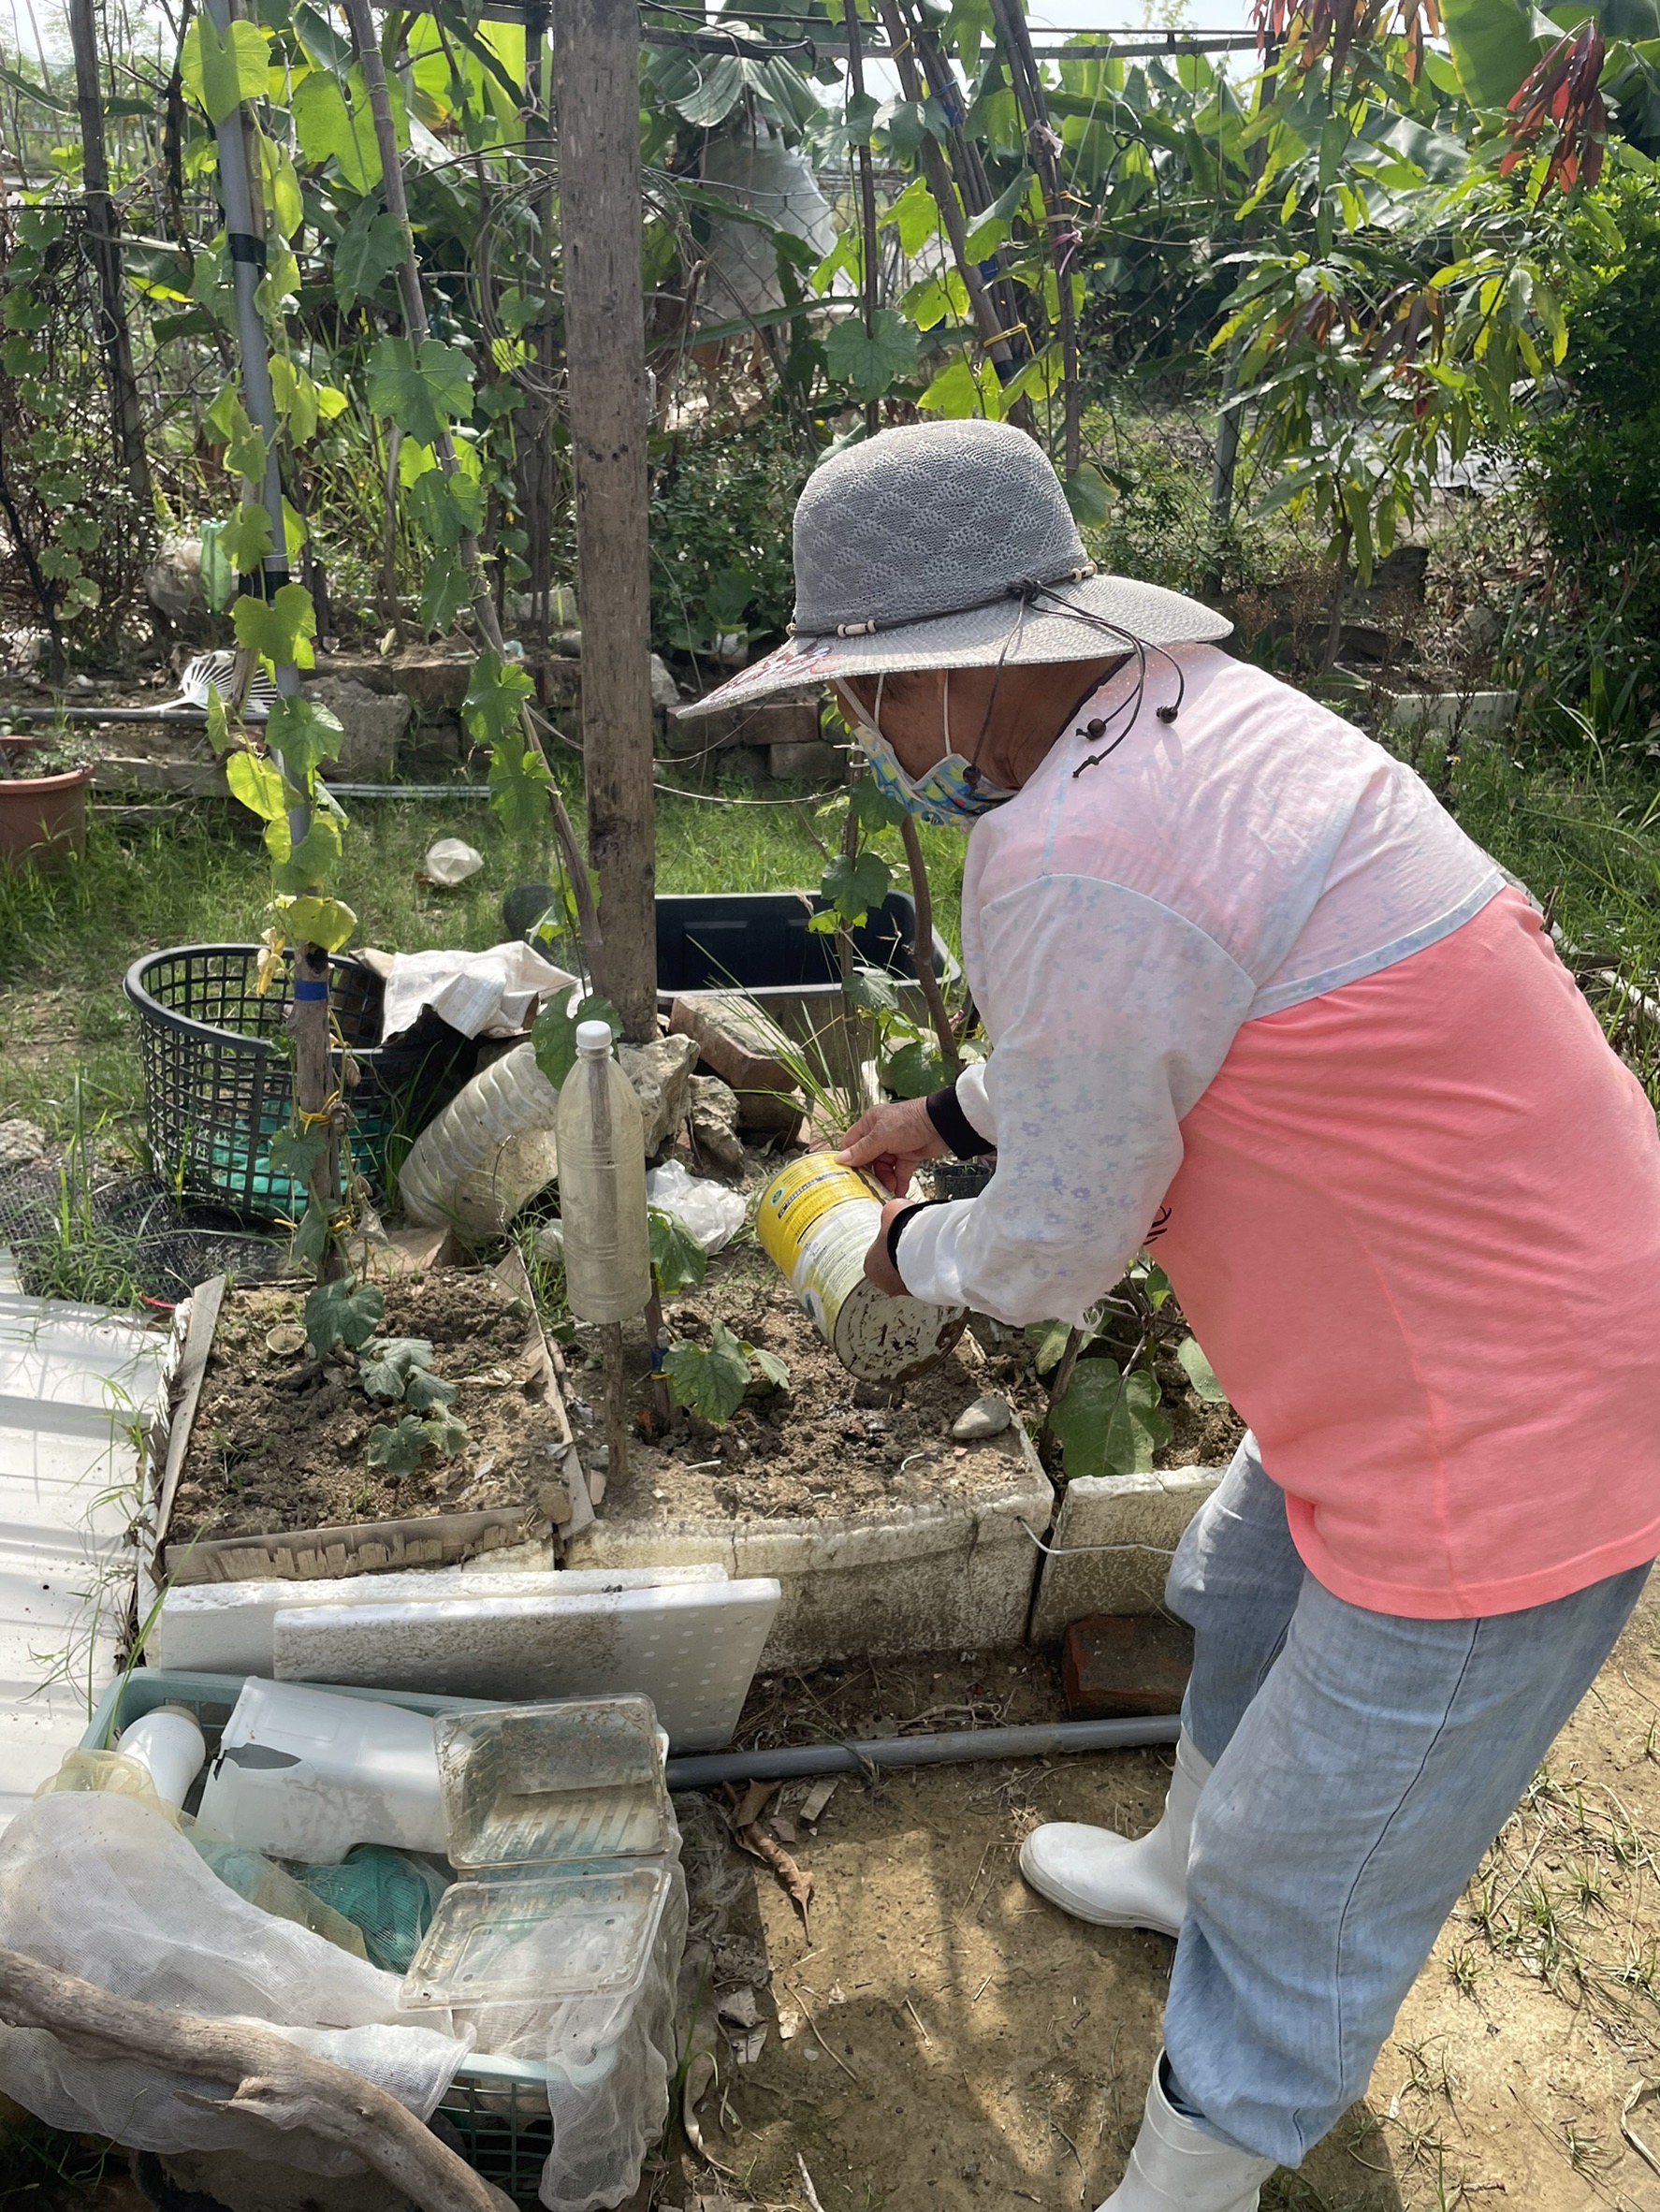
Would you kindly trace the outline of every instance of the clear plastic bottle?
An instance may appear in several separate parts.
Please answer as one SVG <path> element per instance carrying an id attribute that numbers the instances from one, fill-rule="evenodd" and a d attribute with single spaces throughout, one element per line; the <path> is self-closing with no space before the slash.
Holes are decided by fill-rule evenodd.
<path id="1" fill-rule="evenodd" d="M 609 1025 L 594 1020 L 577 1025 L 577 1062 L 560 1089 L 557 1128 L 567 1295 L 572 1311 L 586 1321 L 613 1323 L 641 1313 L 651 1294 L 643 1117 L 633 1088 L 612 1055 Z"/>
<path id="2" fill-rule="evenodd" d="M 480 1240 L 500 1234 L 529 1199 L 552 1180 L 559 1169 L 554 1128 L 559 1096 L 537 1065 L 533 1048 L 528 1041 L 513 1048 L 473 1078 L 418 1136 L 400 1172 L 399 1197 L 408 1221 L 420 1226 L 454 1225 L 464 1237 Z"/>

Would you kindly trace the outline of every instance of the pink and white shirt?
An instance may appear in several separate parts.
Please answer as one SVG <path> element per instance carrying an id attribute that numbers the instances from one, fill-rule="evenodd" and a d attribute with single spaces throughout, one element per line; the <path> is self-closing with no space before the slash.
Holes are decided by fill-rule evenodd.
<path id="1" fill-rule="evenodd" d="M 1135 730 L 1107 760 L 1073 778 L 1090 745 L 1066 735 L 1016 798 L 977 824 L 969 842 L 963 897 L 964 963 L 995 1050 L 956 1085 L 968 1122 L 997 1148 L 997 1172 L 980 1199 L 925 1210 L 903 1227 L 897 1262 L 911 1293 L 1020 1321 L 1078 1317 L 1113 1286 L 1162 1212 L 1157 1252 L 1225 1390 L 1252 1428 L 1310 1571 L 1351 1603 L 1418 1617 L 1465 1617 L 1543 1603 L 1660 1552 L 1660 1135 L 1640 1087 L 1609 1049 L 1529 907 L 1405 766 L 1325 708 L 1211 646 L 1177 648 L 1187 691 L 1173 724 L 1154 711 L 1177 695 L 1173 669 L 1155 657 Z M 1111 712 L 1134 678 L 1123 669 L 1077 718 Z"/>

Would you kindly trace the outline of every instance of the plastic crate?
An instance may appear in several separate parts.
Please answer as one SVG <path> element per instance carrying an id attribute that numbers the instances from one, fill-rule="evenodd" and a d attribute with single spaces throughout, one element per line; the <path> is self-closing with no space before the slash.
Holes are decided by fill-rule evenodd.
<path id="1" fill-rule="evenodd" d="M 290 1217 L 299 1194 L 289 1178 L 271 1175 L 267 1156 L 271 1139 L 292 1116 L 292 1057 L 284 1025 L 290 1003 L 291 965 L 263 996 L 256 988 L 259 945 L 220 944 L 174 947 L 141 957 L 127 972 L 124 989 L 138 1018 L 149 1147 L 155 1169 L 185 1196 L 213 1201 L 248 1219 L 269 1220 Z M 351 1060 L 346 1084 L 353 1164 L 382 1195 L 409 1142 L 474 1070 L 477 1044 L 433 1020 L 390 1048 L 380 1043 L 383 985 L 371 969 L 347 955 L 330 961 L 330 1011 Z"/>
<path id="2" fill-rule="evenodd" d="M 535 2061 L 473 2054 L 463 2061 L 436 2109 L 459 2138 L 461 2153 L 481 2176 L 526 2206 L 539 2204 L 541 2170 L 552 2147 L 552 2125 L 547 2103 L 546 2069 Z M 195 1712 L 211 1757 L 247 1677 L 141 1667 L 117 1679 L 100 1701 L 81 1739 L 83 1748 L 108 1749 L 124 1727 L 158 1705 L 177 1703 Z M 427 1714 L 494 1709 L 486 1701 L 398 1691 L 312 1684 L 335 1695 L 397 1705 Z"/>

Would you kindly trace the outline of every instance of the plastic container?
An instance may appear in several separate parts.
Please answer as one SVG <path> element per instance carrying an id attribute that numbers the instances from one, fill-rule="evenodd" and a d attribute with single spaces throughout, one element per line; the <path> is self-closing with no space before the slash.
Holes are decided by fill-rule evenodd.
<path id="1" fill-rule="evenodd" d="M 408 1220 L 421 1226 L 453 1225 L 463 1237 L 478 1241 L 500 1234 L 528 1201 L 560 1173 L 555 1125 L 560 1095 L 542 1072 L 528 1041 L 514 1048 L 476 1075 L 422 1132 L 403 1162 L 398 1192 Z"/>
<path id="2" fill-rule="evenodd" d="M 643 1117 L 633 1088 L 612 1055 L 610 1028 L 604 1021 L 579 1023 L 576 1032 L 577 1061 L 559 1092 L 558 1141 L 568 1304 L 582 1320 L 618 1323 L 640 1314 L 651 1295 Z"/>
<path id="3" fill-rule="evenodd" d="M 238 1843 L 279 1859 L 337 1865 L 357 1843 L 376 1842 L 414 1851 L 444 1853 L 445 1830 L 432 1721 L 391 1703 L 357 1699 L 295 1684 L 248 1679 L 226 1723 L 201 1797 L 197 1825 L 207 1839 Z"/>
<path id="4" fill-rule="evenodd" d="M 416 2010 L 501 2004 L 549 2005 L 562 2000 L 592 1998 L 623 2008 L 642 1986 L 668 1899 L 678 1841 L 664 1781 L 663 1741 L 648 1699 L 624 1695 L 511 1707 L 441 1719 L 434 1724 L 444 1804 L 448 1856 L 459 1877 L 444 1897 L 405 1979 L 399 2003 Z"/>
<path id="5" fill-rule="evenodd" d="M 155 1795 L 167 1804 L 182 1809 L 192 1783 L 206 1763 L 208 1747 L 196 1717 L 184 1707 L 169 1705 L 156 1708 L 128 1726 L 120 1737 L 116 1748 L 122 1754 L 138 1761 L 149 1773 Z"/>
<path id="6" fill-rule="evenodd" d="M 852 1375 L 871 1383 L 898 1384 L 926 1369 L 956 1342 L 966 1323 L 966 1309 L 883 1294 L 864 1277 L 864 1259 L 880 1228 L 882 1206 L 875 1188 L 858 1171 L 838 1165 L 832 1155 L 819 1152 L 793 1161 L 767 1186 L 759 1201 L 755 1225 L 761 1243 L 823 1337 Z"/>

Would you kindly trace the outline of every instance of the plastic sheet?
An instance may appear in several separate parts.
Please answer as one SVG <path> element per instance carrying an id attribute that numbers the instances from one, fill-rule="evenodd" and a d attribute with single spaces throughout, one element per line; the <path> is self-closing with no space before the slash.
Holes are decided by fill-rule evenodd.
<path id="1" fill-rule="evenodd" d="M 362 1929 L 276 1863 L 257 1852 L 236 1844 L 211 1840 L 193 1833 L 189 1838 L 195 1849 L 222 1882 L 260 1911 L 306 1928 L 352 1956 L 368 1960 L 369 1954 Z M 373 1963 L 384 1966 L 386 1962 L 376 1958 Z"/>
<path id="2" fill-rule="evenodd" d="M 443 2031 L 443 2015 L 415 2029 L 397 2011 L 398 1980 L 296 1924 L 268 1915 L 225 1885 L 179 1831 L 136 1797 L 95 1791 L 39 1797 L 0 1835 L 0 1944 L 123 1995 L 176 2011 L 277 2027 L 297 2042 L 385 2088 L 424 2119 L 430 2115 L 472 2042 Z M 204 2085 L 138 2060 L 84 2057 L 39 2030 L 0 2029 L 0 2075 L 8 2095 L 51 2124 L 151 2150 L 234 2149 L 330 2175 L 355 2170 L 348 2153 L 197 2101 Z"/>
<path id="3" fill-rule="evenodd" d="M 747 1207 L 742 1194 L 708 1178 L 694 1177 L 678 1160 L 672 1160 L 648 1173 L 648 1203 L 680 1218 L 706 1253 L 718 1252 L 743 1228 Z"/>

